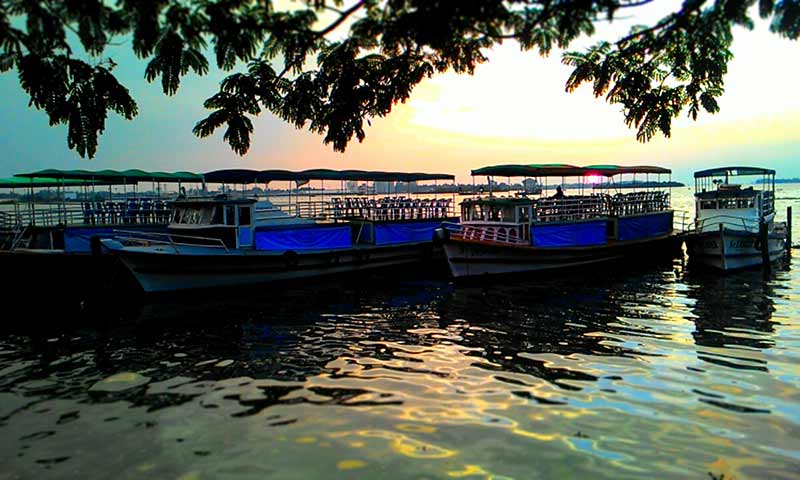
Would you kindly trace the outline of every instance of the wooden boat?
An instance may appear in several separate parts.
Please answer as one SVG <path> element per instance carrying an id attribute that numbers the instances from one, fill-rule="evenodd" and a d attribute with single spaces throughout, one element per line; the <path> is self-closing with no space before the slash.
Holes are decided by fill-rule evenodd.
<path id="1" fill-rule="evenodd" d="M 582 183 L 578 193 L 556 198 L 551 197 L 523 198 L 489 196 L 461 202 L 461 224 L 456 228 L 437 232 L 443 237 L 445 253 L 453 276 L 460 277 L 554 270 L 616 260 L 677 254 L 683 238 L 673 228 L 673 211 L 670 206 L 670 194 L 666 191 L 650 189 L 609 195 L 606 187 L 599 194 L 585 182 L 603 179 L 613 182 L 614 177 L 626 174 L 669 174 L 670 170 L 658 167 L 645 166 L 627 167 L 603 165 L 584 167 L 560 165 L 500 165 L 474 170 L 471 174 L 503 177 L 522 176 L 539 178 L 558 177 L 577 177 Z"/>
<path id="2" fill-rule="evenodd" d="M 210 199 L 189 199 L 175 202 L 175 212 L 167 233 L 141 235 L 122 232 L 114 238 L 102 240 L 104 252 L 116 256 L 127 266 L 145 292 L 160 292 L 272 282 L 353 272 L 419 262 L 433 257 L 433 230 L 446 220 L 455 221 L 451 199 L 415 199 L 400 197 L 371 198 L 358 195 L 303 201 L 299 197 L 280 208 L 257 199 L 225 195 Z M 230 170 L 207 173 L 205 177 L 208 182 L 242 183 L 287 180 L 301 186 L 312 180 L 369 181 L 411 181 L 455 178 L 451 175 L 317 170 L 299 172 Z"/>
<path id="3" fill-rule="evenodd" d="M 763 265 L 764 261 L 775 262 L 784 255 L 786 236 L 785 224 L 775 222 L 775 170 L 753 167 L 722 167 L 695 172 L 695 198 L 696 218 L 693 232 L 686 238 L 690 260 L 694 263 L 725 271 Z M 732 183 L 735 179 L 741 177 L 760 178 L 761 182 L 754 186 Z"/>
<path id="4" fill-rule="evenodd" d="M 202 175 L 186 172 L 165 173 L 136 170 L 117 171 L 113 170 L 94 171 L 49 169 L 31 173 L 19 174 L 13 178 L 0 179 L 0 189 L 21 189 L 28 192 L 29 198 L 25 201 L 14 201 L 0 210 L 0 250 L 15 253 L 23 253 L 27 256 L 39 253 L 51 257 L 58 254 L 78 256 L 91 254 L 90 240 L 94 237 L 110 237 L 114 229 L 123 226 L 127 229 L 153 231 L 163 230 L 169 222 L 170 204 L 177 194 L 160 195 L 161 183 L 202 182 Z M 159 195 L 142 195 L 135 192 L 138 182 L 149 182 L 158 183 Z M 56 189 L 48 201 L 35 201 L 34 189 Z M 122 186 L 123 190 L 132 187 L 132 192 L 112 194 L 113 186 Z M 67 192 L 67 188 L 80 191 Z"/>
<path id="5" fill-rule="evenodd" d="M 91 254 L 99 252 L 99 238 L 111 238 L 115 229 L 145 232 L 164 232 L 169 221 L 170 204 L 181 189 L 181 184 L 202 183 L 202 176 L 187 172 L 165 173 L 136 170 L 114 171 L 59 170 L 49 169 L 36 172 L 19 174 L 12 178 L 0 179 L 0 189 L 9 191 L 8 199 L 0 207 L 0 269 L 14 274 L 4 277 L 4 284 L 26 292 L 43 283 L 43 278 L 63 278 L 71 281 L 59 283 L 59 292 L 98 292 L 118 271 L 115 259 Z M 136 190 L 140 182 L 154 183 L 154 192 L 143 194 Z M 178 183 L 178 190 L 171 193 L 162 191 L 161 186 L 166 183 Z"/>

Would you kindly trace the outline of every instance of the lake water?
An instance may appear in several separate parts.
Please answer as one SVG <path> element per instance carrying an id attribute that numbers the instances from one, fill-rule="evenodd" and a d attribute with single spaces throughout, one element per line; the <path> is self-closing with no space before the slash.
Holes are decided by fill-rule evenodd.
<path id="1" fill-rule="evenodd" d="M 451 283 L 441 267 L 290 288 L 263 287 L 236 294 L 207 293 L 149 304 L 118 298 L 95 301 L 53 296 L 61 279 L 45 279 L 31 301 L 6 297 L 0 347 L 0 478 L 162 478 L 166 479 L 461 478 L 469 479 L 594 478 L 799 478 L 800 467 L 800 263 L 781 266 L 767 276 L 757 270 L 722 276 L 693 270 L 683 259 L 622 270 L 602 266 L 568 277 L 467 286 Z M 779 186 L 779 218 L 788 204 L 798 205 L 800 186 Z M 677 208 L 692 209 L 689 190 L 672 191 Z M 11 313 L 11 304 L 25 308 Z"/>

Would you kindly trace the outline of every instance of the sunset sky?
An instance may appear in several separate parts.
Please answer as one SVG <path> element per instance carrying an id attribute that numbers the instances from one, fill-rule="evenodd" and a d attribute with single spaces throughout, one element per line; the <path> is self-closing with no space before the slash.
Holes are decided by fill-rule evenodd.
<path id="1" fill-rule="evenodd" d="M 322 143 L 322 136 L 298 130 L 267 113 L 254 120 L 255 132 L 250 153 L 238 158 L 222 140 L 223 128 L 214 137 L 199 140 L 190 132 L 195 123 L 207 114 L 201 103 L 217 90 L 217 84 L 226 74 L 214 69 L 206 77 L 186 76 L 176 97 L 164 97 L 158 82 L 149 85 L 143 78 L 145 63 L 123 48 L 107 52 L 120 64 L 115 72 L 139 103 L 139 116 L 131 123 L 111 114 L 95 160 L 82 159 L 66 147 L 66 127 L 49 128 L 45 114 L 30 108 L 14 72 L 0 75 L 0 92 L 2 96 L 0 143 L 3 153 L 0 177 L 46 168 L 189 170 L 201 172 L 221 168 L 344 168 L 444 172 L 455 173 L 460 181 L 469 182 L 469 169 L 497 163 L 654 164 L 672 167 L 676 179 L 687 181 L 694 170 L 728 164 L 768 166 L 778 170 L 778 177 L 800 177 L 800 97 L 795 86 L 800 75 L 800 63 L 795 62 L 800 45 L 770 33 L 762 22 L 753 32 L 738 29 L 719 115 L 704 115 L 697 123 L 682 117 L 674 122 L 672 139 L 658 138 L 644 145 L 635 141 L 635 132 L 625 127 L 619 108 L 594 98 L 588 86 L 568 95 L 563 88 L 571 68 L 561 65 L 559 50 L 544 59 L 533 52 L 522 53 L 513 41 L 487 53 L 491 61 L 479 67 L 474 76 L 444 74 L 425 81 L 413 92 L 410 102 L 397 106 L 387 118 L 373 120 L 363 144 L 352 143 L 345 154 L 336 153 Z M 642 11 L 638 18 L 600 25 L 597 35 L 572 45 L 575 50 L 603 39 L 616 39 L 632 25 L 658 18 L 665 8 L 662 2 L 657 10 Z"/>

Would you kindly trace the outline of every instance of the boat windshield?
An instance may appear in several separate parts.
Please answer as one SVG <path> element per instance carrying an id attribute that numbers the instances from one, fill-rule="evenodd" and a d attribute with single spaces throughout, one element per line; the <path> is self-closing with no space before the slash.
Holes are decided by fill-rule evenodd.
<path id="1" fill-rule="evenodd" d="M 176 208 L 173 217 L 173 223 L 183 225 L 211 225 L 217 217 L 220 217 L 220 224 L 221 222 L 221 212 L 215 216 L 215 207 L 211 205 L 200 205 L 196 206 L 181 206 Z"/>

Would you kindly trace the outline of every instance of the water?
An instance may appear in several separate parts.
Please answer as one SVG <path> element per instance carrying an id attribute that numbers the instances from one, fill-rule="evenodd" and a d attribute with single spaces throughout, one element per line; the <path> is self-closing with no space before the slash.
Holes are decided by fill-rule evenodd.
<path id="1" fill-rule="evenodd" d="M 69 301 L 55 306 L 44 288 L 29 313 L 5 314 L 0 341 L 0 478 L 465 478 L 710 478 L 797 478 L 800 473 L 800 301 L 798 260 L 766 277 L 758 270 L 723 277 L 691 270 L 681 258 L 670 262 L 619 271 L 606 267 L 552 280 L 468 286 L 453 285 L 444 275 L 429 271 L 422 280 L 413 272 L 296 287 L 288 291 L 265 287 L 237 294 L 220 293 L 142 304 L 116 300 L 106 303 Z M 784 185 L 778 193 L 780 213 L 800 196 L 800 187 Z M 687 191 L 673 191 L 676 206 L 692 206 Z"/>

